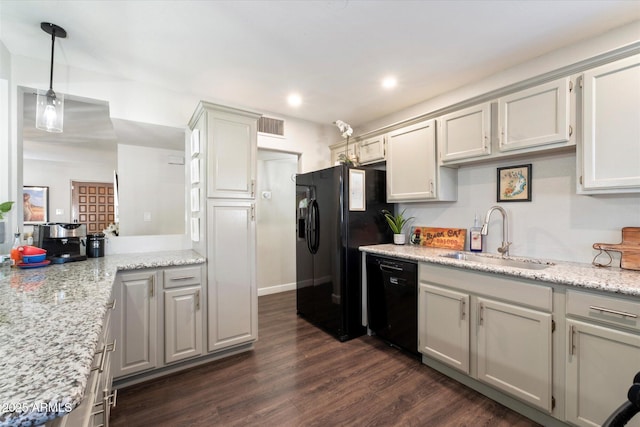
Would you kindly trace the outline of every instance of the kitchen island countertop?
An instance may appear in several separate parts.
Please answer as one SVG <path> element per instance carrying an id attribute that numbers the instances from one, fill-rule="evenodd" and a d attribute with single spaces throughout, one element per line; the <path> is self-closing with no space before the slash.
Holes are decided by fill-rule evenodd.
<path id="1" fill-rule="evenodd" d="M 625 295 L 640 297 L 640 271 L 628 270 L 615 267 L 596 267 L 591 264 L 551 260 L 516 257 L 509 257 L 514 259 L 527 260 L 534 262 L 553 263 L 543 270 L 534 270 L 455 259 L 441 256 L 457 251 L 450 249 L 438 249 L 412 245 L 404 245 L 384 244 L 359 247 L 361 251 L 374 254 L 406 259 L 422 262 L 426 262 L 467 269 L 523 278 L 533 280 Z M 500 257 L 500 255 L 486 254 L 480 255 Z"/>
<path id="2" fill-rule="evenodd" d="M 117 271 L 157 268 L 205 263 L 205 258 L 191 250 L 136 254 L 110 255 L 106 257 L 30 269 L 0 268 L 0 364 L 2 371 L 0 378 L 0 426 L 20 426 L 37 425 L 68 413 L 81 403 L 90 373 Z"/>

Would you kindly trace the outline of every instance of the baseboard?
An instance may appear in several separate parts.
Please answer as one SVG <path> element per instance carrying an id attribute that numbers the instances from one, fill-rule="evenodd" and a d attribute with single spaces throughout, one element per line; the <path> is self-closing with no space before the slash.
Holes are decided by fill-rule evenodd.
<path id="1" fill-rule="evenodd" d="M 273 294 L 283 292 L 294 290 L 296 289 L 296 282 L 292 283 L 270 286 L 271 287 L 258 288 L 258 296 Z"/>

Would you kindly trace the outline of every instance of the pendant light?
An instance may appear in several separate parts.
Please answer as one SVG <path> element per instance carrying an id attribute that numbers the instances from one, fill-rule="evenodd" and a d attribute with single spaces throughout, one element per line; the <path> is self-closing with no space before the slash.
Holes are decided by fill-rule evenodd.
<path id="1" fill-rule="evenodd" d="M 50 132 L 59 133 L 63 132 L 64 102 L 64 95 L 55 93 L 52 88 L 54 57 L 54 53 L 55 37 L 66 38 L 67 34 L 65 30 L 59 26 L 45 22 L 41 22 L 41 29 L 51 35 L 51 52 L 50 75 L 50 85 L 48 91 L 40 90 L 37 91 L 36 124 L 36 128 Z"/>

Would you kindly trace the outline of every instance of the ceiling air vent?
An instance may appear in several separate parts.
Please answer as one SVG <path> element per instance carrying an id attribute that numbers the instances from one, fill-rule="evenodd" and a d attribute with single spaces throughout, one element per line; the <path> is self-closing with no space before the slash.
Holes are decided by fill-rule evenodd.
<path id="1" fill-rule="evenodd" d="M 258 132 L 275 135 L 284 136 L 284 120 L 266 117 L 264 116 L 258 120 Z"/>

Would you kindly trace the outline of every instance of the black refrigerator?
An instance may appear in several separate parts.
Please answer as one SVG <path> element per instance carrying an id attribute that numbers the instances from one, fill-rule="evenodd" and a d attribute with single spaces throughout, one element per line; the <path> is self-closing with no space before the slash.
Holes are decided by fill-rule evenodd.
<path id="1" fill-rule="evenodd" d="M 297 225 L 296 230 L 297 314 L 342 341 L 363 335 L 367 329 L 362 324 L 362 310 L 363 304 L 361 286 L 362 271 L 360 246 L 392 242 L 393 236 L 381 212 L 384 208 L 393 212 L 393 205 L 386 202 L 386 172 L 370 168 L 351 168 L 345 165 L 341 165 L 296 176 L 296 211 Z"/>

